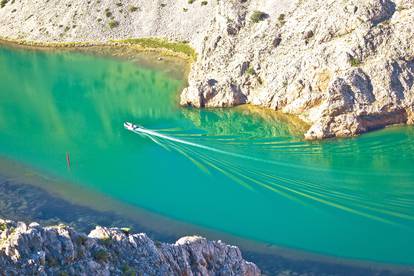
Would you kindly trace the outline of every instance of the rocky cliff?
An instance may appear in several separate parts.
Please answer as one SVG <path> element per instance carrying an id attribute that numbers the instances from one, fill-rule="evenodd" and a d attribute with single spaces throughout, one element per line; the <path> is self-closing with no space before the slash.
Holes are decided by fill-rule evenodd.
<path id="1" fill-rule="evenodd" d="M 297 115 L 311 125 L 305 136 L 310 139 L 353 135 L 391 124 L 413 123 L 414 89 L 414 23 L 414 1 L 367 0 L 328 1 L 309 0 L 298 1 L 290 7 L 284 6 L 286 10 L 258 7 L 253 1 L 238 3 L 232 1 L 220 2 L 220 7 L 204 42 L 200 56 L 190 75 L 190 86 L 182 94 L 180 103 L 198 106 L 229 106 L 246 103 L 264 106 Z"/>
<path id="2" fill-rule="evenodd" d="M 104 41 L 123 38 L 157 36 L 175 40 L 189 41 L 199 54 L 189 76 L 189 87 L 181 94 L 181 104 L 199 107 L 215 107 L 232 106 L 247 103 L 263 106 L 299 116 L 311 126 L 304 136 L 311 139 L 353 135 L 392 124 L 413 123 L 414 90 L 414 29 L 414 1 L 410 0 L 291 0 L 229 0 L 191 1 L 183 0 L 145 1 L 74 0 L 70 1 L 42 0 L 34 2 L 30 0 L 3 0 L 0 10 L 0 36 L 15 39 L 42 41 Z"/>
<path id="3" fill-rule="evenodd" d="M 227 245 L 219 241 L 209 241 L 200 237 L 185 237 L 180 239 L 174 244 L 155 242 L 150 239 L 144 234 L 133 234 L 124 229 L 97 227 L 87 235 L 77 232 L 68 226 L 42 227 L 36 223 L 27 224 L 20 222 L 0 220 L 0 274 L 5 275 L 253 275 L 260 275 L 259 269 L 252 263 L 243 260 L 240 251 L 237 247 Z"/>

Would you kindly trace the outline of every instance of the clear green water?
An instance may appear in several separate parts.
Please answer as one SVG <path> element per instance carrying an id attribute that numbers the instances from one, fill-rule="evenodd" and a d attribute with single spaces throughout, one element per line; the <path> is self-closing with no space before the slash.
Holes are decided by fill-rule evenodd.
<path id="1" fill-rule="evenodd" d="M 185 222 L 260 242 L 342 257 L 403 264 L 414 264 L 414 147 L 414 129 L 410 127 L 391 128 L 375 132 L 353 139 L 318 142 L 305 142 L 300 137 L 301 126 L 294 121 L 255 109 L 239 108 L 228 110 L 196 110 L 179 108 L 177 104 L 178 92 L 184 85 L 183 76 L 126 61 L 75 53 L 59 53 L 13 50 L 2 47 L 0 51 L 0 155 L 31 166 L 44 173 L 59 176 L 76 185 L 81 185 L 126 203 Z M 170 137 L 220 150 L 218 152 L 160 138 L 155 141 L 124 130 L 123 123 L 127 119 Z M 66 167 L 66 152 L 70 153 L 72 165 L 70 172 Z"/>

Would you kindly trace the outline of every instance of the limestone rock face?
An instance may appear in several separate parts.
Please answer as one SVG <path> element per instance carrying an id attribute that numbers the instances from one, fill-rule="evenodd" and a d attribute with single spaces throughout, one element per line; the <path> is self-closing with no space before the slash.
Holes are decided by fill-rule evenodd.
<path id="1" fill-rule="evenodd" d="M 57 1 L 41 0 L 34 2 L 30 0 L 8 1 L 0 11 L 0 37 L 41 41 L 103 41 L 135 37 L 157 36 L 177 40 L 189 41 L 198 53 L 198 60 L 193 64 L 189 79 L 189 86 L 181 93 L 181 104 L 199 107 L 226 107 L 247 103 L 267 107 L 297 116 L 311 125 L 305 136 L 308 140 L 340 136 L 350 136 L 387 125 L 414 122 L 413 108 L 414 58 L 414 0 L 245 0 L 209 1 L 203 6 L 199 0 L 190 4 L 188 0 L 143 1 L 127 0 L 120 2 L 103 0 L 98 3 L 86 0 Z M 113 28 L 109 26 L 111 19 L 119 24 Z"/>
<path id="2" fill-rule="evenodd" d="M 178 41 L 190 41 L 195 43 L 203 38 L 203 34 L 209 25 L 210 17 L 214 13 L 215 1 L 211 1 L 206 5 L 200 5 L 199 1 L 189 5 L 188 0 L 124 0 L 120 1 L 104 0 L 95 1 L 85 0 L 67 0 L 63 1 L 55 0 L 23 0 L 15 1 L 9 0 L 0 11 L 0 37 L 45 42 L 85 42 L 105 42 L 109 40 L 144 37 L 162 37 Z"/>
<path id="3" fill-rule="evenodd" d="M 268 107 L 298 116 L 312 126 L 305 135 L 308 140 L 338 136 L 350 136 L 387 125 L 413 122 L 414 90 L 413 86 L 414 74 L 414 1 L 367 0 L 327 1 L 310 0 L 306 1 L 282 1 L 272 6 L 266 1 L 221 1 L 211 27 L 207 32 L 199 59 L 194 65 L 190 75 L 189 86 L 181 95 L 181 104 L 199 107 L 229 106 L 247 103 Z M 252 15 L 256 10 L 265 12 L 259 22 L 253 22 Z"/>
<path id="4" fill-rule="evenodd" d="M 7 275 L 242 275 L 251 276 L 260 275 L 260 270 L 252 263 L 245 261 L 237 247 L 227 245 L 219 241 L 209 241 L 201 237 L 185 237 L 172 244 L 154 242 L 144 234 L 131 234 L 124 230 L 113 228 L 96 227 L 88 236 L 77 232 L 68 226 L 42 227 L 35 223 L 27 224 L 19 222 L 0 220 L 0 273 Z"/>

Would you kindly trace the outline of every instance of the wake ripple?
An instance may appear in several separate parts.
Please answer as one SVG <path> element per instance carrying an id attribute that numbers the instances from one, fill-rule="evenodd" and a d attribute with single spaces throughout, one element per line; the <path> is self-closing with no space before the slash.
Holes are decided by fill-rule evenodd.
<path id="1" fill-rule="evenodd" d="M 336 171 L 331 168 L 323 168 L 283 162 L 237 153 L 198 143 L 192 141 L 194 137 L 203 138 L 202 134 L 192 135 L 178 134 L 179 138 L 149 129 L 140 128 L 132 132 L 148 138 L 158 145 L 168 150 L 173 150 L 187 158 L 204 173 L 219 172 L 230 179 L 235 183 L 251 191 L 265 190 L 271 192 L 300 204 L 321 204 L 339 210 L 383 223 L 402 226 L 407 221 L 414 221 L 414 201 L 412 195 L 404 191 L 394 191 L 390 194 L 382 197 L 387 202 L 368 201 L 366 191 L 361 190 L 359 186 L 344 178 L 340 178 L 336 181 L 322 181 L 314 182 L 302 178 L 309 173 L 336 173 L 339 177 L 349 174 L 362 175 L 357 171 Z M 283 149 L 284 154 L 293 154 L 298 150 L 304 155 L 321 154 L 320 143 L 295 142 L 260 140 L 255 142 L 250 139 L 246 141 L 238 141 L 230 137 L 214 137 L 215 142 L 219 141 L 224 144 L 249 147 L 259 146 L 263 149 Z M 383 148 L 389 146 L 369 140 L 368 144 L 372 151 L 378 148 Z M 301 176 L 283 175 L 287 168 L 299 171 Z M 345 146 L 334 148 L 333 152 L 338 153 L 345 151 L 347 147 L 345 142 Z M 229 160 L 218 156 L 217 154 L 234 158 Z M 262 163 L 268 166 L 263 168 L 256 163 Z M 404 138 L 397 143 L 405 143 Z M 404 174 L 395 174 L 399 176 L 407 176 Z M 372 171 L 368 175 L 376 175 Z M 393 175 L 387 172 L 388 176 Z"/>

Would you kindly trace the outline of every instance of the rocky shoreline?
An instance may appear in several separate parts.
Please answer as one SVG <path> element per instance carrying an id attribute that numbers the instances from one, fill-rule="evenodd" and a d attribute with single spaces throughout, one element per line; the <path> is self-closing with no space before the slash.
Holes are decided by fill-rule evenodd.
<path id="1" fill-rule="evenodd" d="M 0 11 L 0 36 L 9 40 L 30 41 L 37 43 L 59 43 L 88 42 L 101 43 L 132 38 L 157 37 L 180 42 L 187 42 L 199 53 L 189 76 L 189 86 L 181 93 L 181 104 L 199 107 L 223 107 L 249 103 L 296 115 L 311 126 L 305 134 L 305 138 L 310 139 L 350 136 L 394 124 L 412 124 L 414 120 L 414 55 L 413 2 L 409 0 L 319 1 L 282 0 L 187 1 L 183 0 L 141 1 L 128 0 L 121 3 L 105 0 L 95 3 L 85 0 L 76 0 L 56 3 L 44 0 L 35 4 L 28 0 L 16 1 L 5 1 Z"/>
<path id="2" fill-rule="evenodd" d="M 173 244 L 154 242 L 144 234 L 131 234 L 128 229 L 107 228 L 98 226 L 87 235 L 78 232 L 70 227 L 62 225 L 51 227 L 42 227 L 36 223 L 26 224 L 22 222 L 9 221 L 0 219 L 0 269 L 2 274 L 11 275 L 253 275 L 260 275 L 260 271 L 255 264 L 245 261 L 237 247 L 227 245 L 219 241 L 209 241 L 203 238 L 195 236 L 182 238 Z"/>

